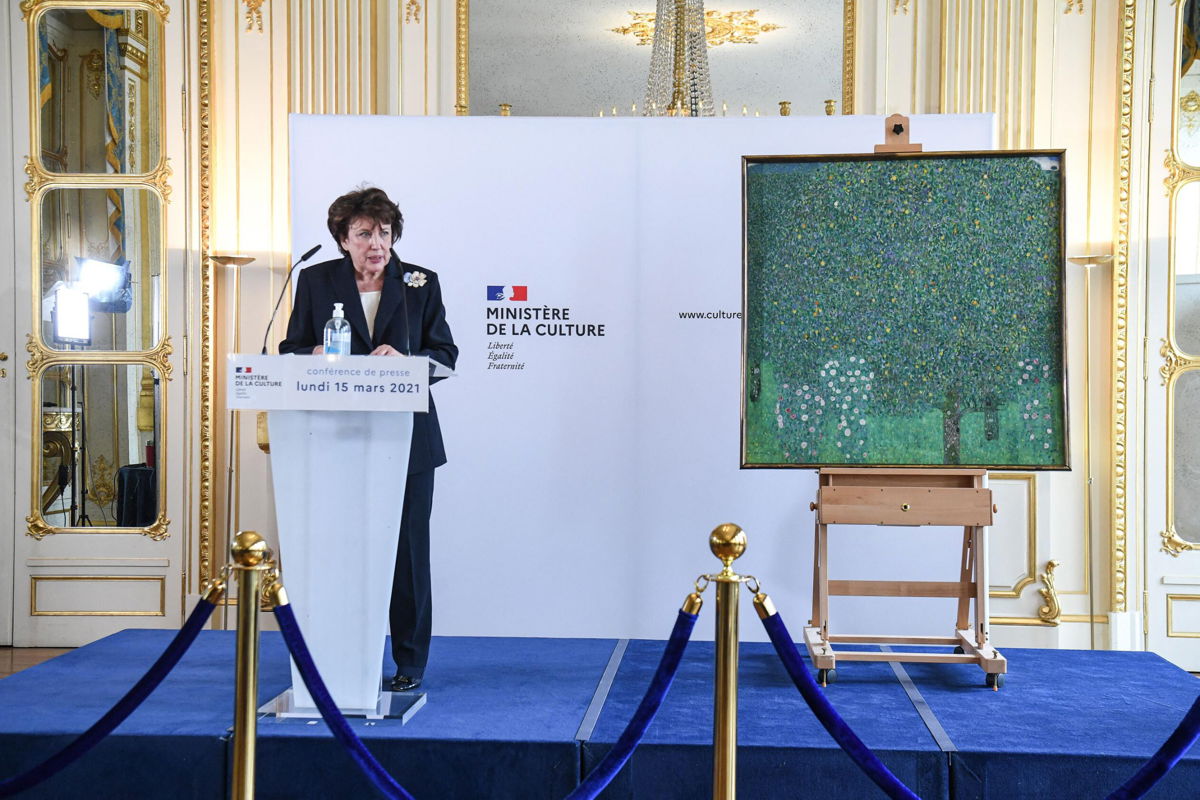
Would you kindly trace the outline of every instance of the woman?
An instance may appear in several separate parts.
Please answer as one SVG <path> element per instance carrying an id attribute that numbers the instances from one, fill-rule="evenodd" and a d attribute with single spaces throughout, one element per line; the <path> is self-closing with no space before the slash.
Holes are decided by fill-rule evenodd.
<path id="1" fill-rule="evenodd" d="M 401 235 L 403 220 L 399 209 L 380 188 L 365 188 L 339 197 L 330 207 L 327 226 L 344 257 L 310 266 L 299 273 L 295 300 L 285 340 L 280 343 L 280 353 L 321 354 L 324 325 L 332 315 L 334 303 L 341 302 L 351 329 L 352 354 L 427 356 L 453 369 L 458 353 L 446 320 L 438 277 L 433 271 L 400 261 L 391 248 Z M 420 685 L 427 660 L 431 633 L 431 605 L 429 551 L 429 525 L 434 485 L 434 469 L 446 461 L 435 405 L 430 395 L 428 413 L 415 414 L 391 600 L 390 619 L 393 658 L 398 669 L 390 684 L 393 691 L 408 691 Z"/>

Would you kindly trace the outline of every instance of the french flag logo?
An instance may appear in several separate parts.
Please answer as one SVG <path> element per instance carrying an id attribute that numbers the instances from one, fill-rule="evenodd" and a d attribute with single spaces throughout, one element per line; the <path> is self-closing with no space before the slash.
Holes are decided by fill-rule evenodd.
<path id="1" fill-rule="evenodd" d="M 489 285 L 487 288 L 487 301 L 527 301 L 527 291 L 528 287 L 524 285 L 519 286 Z"/>
<path id="2" fill-rule="evenodd" d="M 252 373 L 252 367 L 236 367 L 236 373 L 243 373 L 248 374 Z"/>

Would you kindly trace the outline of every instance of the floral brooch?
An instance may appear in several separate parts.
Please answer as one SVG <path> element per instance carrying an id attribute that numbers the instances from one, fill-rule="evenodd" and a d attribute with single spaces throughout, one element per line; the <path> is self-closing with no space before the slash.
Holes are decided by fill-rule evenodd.
<path id="1" fill-rule="evenodd" d="M 404 273 L 403 279 L 408 287 L 419 288 L 423 286 L 427 283 L 427 277 L 425 273 L 418 271 Z"/>

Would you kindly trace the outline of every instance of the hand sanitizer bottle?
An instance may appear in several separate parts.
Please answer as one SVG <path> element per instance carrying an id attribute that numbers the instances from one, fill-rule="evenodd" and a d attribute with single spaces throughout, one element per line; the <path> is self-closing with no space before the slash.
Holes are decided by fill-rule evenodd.
<path id="1" fill-rule="evenodd" d="M 350 324 L 344 319 L 343 303 L 335 303 L 332 318 L 325 324 L 323 349 L 325 355 L 334 356 L 349 355 L 351 350 L 350 339 Z"/>

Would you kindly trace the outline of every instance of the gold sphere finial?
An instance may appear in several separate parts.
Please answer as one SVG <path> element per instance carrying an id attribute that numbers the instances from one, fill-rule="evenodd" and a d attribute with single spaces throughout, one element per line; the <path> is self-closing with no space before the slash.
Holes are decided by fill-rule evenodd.
<path id="1" fill-rule="evenodd" d="M 231 549 L 233 561 L 241 567 L 256 567 L 271 557 L 271 551 L 265 539 L 254 531 L 241 531 L 237 535 Z"/>
<path id="2" fill-rule="evenodd" d="M 709 544 L 711 552 L 722 561 L 726 569 L 730 568 L 733 561 L 740 557 L 746 549 L 747 539 L 745 532 L 737 525 L 733 523 L 725 523 L 714 528 L 709 537 Z"/>

